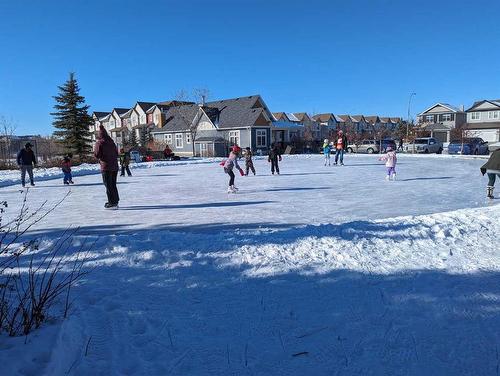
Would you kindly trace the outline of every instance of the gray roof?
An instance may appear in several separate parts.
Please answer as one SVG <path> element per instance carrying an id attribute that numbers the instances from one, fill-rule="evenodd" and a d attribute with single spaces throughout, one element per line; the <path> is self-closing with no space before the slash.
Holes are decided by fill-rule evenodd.
<path id="1" fill-rule="evenodd" d="M 209 102 L 201 108 L 215 125 L 219 129 L 244 128 L 254 126 L 259 117 L 266 111 L 265 105 L 259 95 L 245 97 Z M 170 108 L 166 114 L 166 122 L 164 126 L 161 130 L 153 130 L 153 132 L 160 133 L 187 131 L 198 113 L 200 107 L 197 103 L 188 105 L 174 106 Z M 269 127 L 272 121 L 269 121 Z"/>
<path id="2" fill-rule="evenodd" d="M 112 112 L 115 111 L 119 114 L 117 115 L 121 115 L 129 111 L 131 109 L 129 108 L 114 108 L 112 111 Z"/>
<path id="3" fill-rule="evenodd" d="M 110 114 L 109 112 L 103 112 L 95 111 L 94 110 L 93 115 L 95 115 L 98 119 L 106 116 Z"/>
<path id="4" fill-rule="evenodd" d="M 138 100 L 137 105 L 145 112 L 151 108 L 152 107 L 156 105 L 156 103 L 152 102 L 139 102 Z"/>

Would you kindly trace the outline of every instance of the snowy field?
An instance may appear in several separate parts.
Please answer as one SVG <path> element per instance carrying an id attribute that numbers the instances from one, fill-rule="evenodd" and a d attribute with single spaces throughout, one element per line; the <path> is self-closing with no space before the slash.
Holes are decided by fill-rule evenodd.
<path id="1" fill-rule="evenodd" d="M 347 156 L 345 167 L 323 167 L 322 156 L 284 156 L 280 176 L 271 176 L 266 161 L 256 160 L 257 176 L 237 177 L 238 195 L 226 194 L 227 178 L 216 161 L 172 162 L 133 169 L 134 177 L 119 178 L 120 210 L 106 212 L 104 188 L 93 166 L 74 179 L 76 186 L 62 186 L 62 178 L 40 181 L 29 192 L 29 206 L 35 208 L 43 202 L 56 203 L 71 189 L 71 195 L 29 234 L 52 240 L 69 226 L 80 227 L 80 235 L 97 241 L 87 265 L 95 269 L 75 291 L 77 302 L 72 316 L 66 321 L 54 320 L 26 339 L 0 336 L 0 374 L 11 375 L 499 375 L 500 356 L 500 200 L 485 200 L 486 179 L 478 171 L 484 159 L 441 156 L 399 156 L 397 182 L 384 182 L 385 168 L 376 156 Z M 21 195 L 14 173 L 0 175 L 0 199 L 9 201 L 8 217 L 19 211 Z"/>

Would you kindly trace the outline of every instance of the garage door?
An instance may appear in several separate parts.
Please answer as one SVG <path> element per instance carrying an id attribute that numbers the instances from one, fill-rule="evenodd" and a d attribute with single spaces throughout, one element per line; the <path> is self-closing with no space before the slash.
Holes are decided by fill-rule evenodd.
<path id="1" fill-rule="evenodd" d="M 496 142 L 500 141 L 499 136 L 499 130 L 495 129 L 491 130 L 478 130 L 474 132 L 474 137 L 479 137 L 488 142 Z"/>

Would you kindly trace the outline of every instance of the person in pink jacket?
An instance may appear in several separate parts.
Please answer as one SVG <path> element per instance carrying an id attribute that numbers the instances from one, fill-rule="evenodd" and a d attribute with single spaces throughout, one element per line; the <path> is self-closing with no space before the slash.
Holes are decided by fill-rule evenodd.
<path id="1" fill-rule="evenodd" d="M 396 152 L 397 151 L 393 150 L 392 146 L 388 146 L 386 150 L 388 152 L 378 160 L 385 161 L 385 165 L 387 169 L 386 181 L 387 180 L 396 180 L 396 169 L 397 159 Z"/>
<path id="2" fill-rule="evenodd" d="M 239 166 L 238 161 L 239 154 L 241 150 L 240 146 L 234 145 L 227 160 L 224 161 L 220 164 L 224 167 L 224 172 L 230 176 L 229 182 L 228 193 L 235 193 L 239 190 L 237 189 L 234 184 L 235 179 L 235 175 L 233 171 L 233 167 L 239 170 L 241 176 L 244 176 L 244 173 L 241 167 Z"/>

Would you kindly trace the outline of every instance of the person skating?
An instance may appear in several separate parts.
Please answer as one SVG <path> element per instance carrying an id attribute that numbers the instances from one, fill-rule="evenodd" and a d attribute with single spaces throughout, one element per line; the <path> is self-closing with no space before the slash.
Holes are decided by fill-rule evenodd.
<path id="1" fill-rule="evenodd" d="M 25 182 L 26 172 L 29 176 L 31 186 L 35 186 L 34 182 L 33 171 L 33 167 L 37 167 L 37 160 L 35 155 L 32 149 L 32 143 L 26 143 L 24 148 L 20 150 L 17 156 L 17 163 L 21 170 L 21 182 L 23 187 L 25 187 Z"/>
<path id="2" fill-rule="evenodd" d="M 174 155 L 174 154 L 168 144 L 167 144 L 163 152 L 164 158 L 168 160 L 172 159 Z"/>
<path id="3" fill-rule="evenodd" d="M 252 171 L 254 175 L 256 175 L 256 171 L 254 167 L 253 160 L 252 161 L 253 154 L 250 148 L 251 147 L 246 147 L 244 155 L 245 159 L 245 175 L 248 176 L 250 171 Z"/>
<path id="4" fill-rule="evenodd" d="M 71 160 L 70 156 L 65 156 L 61 165 L 62 170 L 63 174 L 63 182 L 65 185 L 74 184 L 73 180 L 72 179 L 71 164 Z"/>
<path id="5" fill-rule="evenodd" d="M 275 170 L 278 175 L 280 174 L 279 166 L 279 163 L 277 163 L 282 161 L 282 158 L 280 150 L 277 144 L 273 144 L 268 156 L 268 160 L 271 164 L 271 172 L 274 176 Z"/>
<path id="6" fill-rule="evenodd" d="M 399 141 L 399 147 L 398 145 L 397 151 L 403 151 L 403 145 L 404 147 L 403 140 L 401 137 Z"/>
<path id="7" fill-rule="evenodd" d="M 378 159 L 381 161 L 386 161 L 385 165 L 387 169 L 387 170 L 386 180 L 396 180 L 396 170 L 397 158 L 396 151 L 392 149 L 394 148 L 393 147 L 389 145 L 386 150 L 386 154 Z"/>
<path id="8" fill-rule="evenodd" d="M 119 198 L 118 190 L 116 185 L 118 172 L 119 168 L 118 163 L 118 153 L 117 148 L 114 142 L 105 130 L 104 126 L 100 125 L 99 129 L 98 138 L 95 146 L 94 153 L 95 156 L 100 162 L 103 182 L 106 188 L 106 192 L 108 200 L 105 205 L 105 208 L 118 208 Z"/>
<path id="9" fill-rule="evenodd" d="M 122 148 L 120 151 L 120 157 L 119 155 L 121 170 L 120 176 L 125 176 L 125 172 L 126 170 L 128 177 L 132 176 L 131 172 L 129 167 L 131 158 L 130 156 L 130 152 L 126 151 Z"/>
<path id="10" fill-rule="evenodd" d="M 331 147 L 328 139 L 324 139 L 323 150 L 324 155 L 325 159 L 324 165 L 327 166 L 327 163 L 329 167 L 330 165 L 330 159 Z"/>
<path id="11" fill-rule="evenodd" d="M 344 166 L 343 159 L 344 153 L 347 149 L 348 143 L 347 138 L 344 134 L 342 130 L 339 130 L 337 140 L 335 143 L 336 152 L 335 156 L 335 160 L 334 164 L 337 165 L 339 161 L 339 156 L 340 158 L 340 165 Z"/>
<path id="12" fill-rule="evenodd" d="M 226 160 L 221 163 L 224 169 L 224 172 L 229 175 L 229 182 L 228 193 L 235 193 L 239 190 L 235 185 L 235 175 L 233 169 L 235 168 L 239 170 L 241 176 L 244 176 L 244 172 L 241 168 L 238 163 L 238 157 L 240 150 L 241 150 L 239 146 L 235 145 L 232 149 L 229 156 Z"/>
<path id="13" fill-rule="evenodd" d="M 497 177 L 500 178 L 500 149 L 496 149 L 491 155 L 489 159 L 480 169 L 482 175 L 487 174 L 489 180 L 487 188 L 487 197 L 493 200 L 494 196 L 493 193 L 495 182 Z"/>

